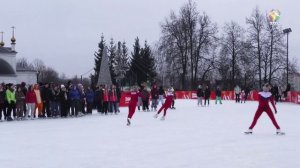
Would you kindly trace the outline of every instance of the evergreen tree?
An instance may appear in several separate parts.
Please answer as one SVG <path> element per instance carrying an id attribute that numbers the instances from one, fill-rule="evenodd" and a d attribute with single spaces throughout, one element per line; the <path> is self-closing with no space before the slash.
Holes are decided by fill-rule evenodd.
<path id="1" fill-rule="evenodd" d="M 121 65 L 121 59 L 122 49 L 122 45 L 120 41 L 119 41 L 117 45 L 117 48 L 115 60 L 115 70 L 116 78 L 116 82 L 119 83 L 122 78 L 121 70 L 122 72 Z"/>
<path id="2" fill-rule="evenodd" d="M 115 71 L 116 75 L 116 79 L 117 83 L 122 83 L 123 86 L 124 84 L 124 82 L 122 82 L 125 77 L 126 73 L 127 72 L 129 68 L 128 63 L 128 50 L 124 41 L 123 44 L 119 41 L 117 46 L 116 61 Z"/>
<path id="3" fill-rule="evenodd" d="M 126 77 L 126 73 L 128 72 L 130 67 L 129 66 L 129 60 L 128 53 L 128 49 L 126 45 L 126 44 L 125 40 L 122 44 L 122 52 L 121 57 L 122 71 L 123 71 L 122 74 L 124 76 L 123 78 L 123 82 L 126 78 L 124 77 Z M 123 83 L 124 85 L 124 82 Z"/>
<path id="4" fill-rule="evenodd" d="M 110 45 L 108 50 L 109 64 L 110 71 L 111 75 L 112 81 L 115 85 L 116 82 L 116 75 L 115 71 L 116 63 L 116 44 L 115 46 L 113 38 L 111 38 Z"/>
<path id="5" fill-rule="evenodd" d="M 141 68 L 139 64 L 141 57 L 141 48 L 139 42 L 139 38 L 137 37 L 133 46 L 133 52 L 131 54 L 132 57 L 130 63 L 130 70 L 128 74 L 128 79 L 130 79 L 130 83 L 131 85 L 136 84 L 141 84 L 141 78 L 140 80 L 142 73 L 141 75 L 142 66 Z"/>
<path id="6" fill-rule="evenodd" d="M 149 45 L 148 45 L 146 41 L 145 44 L 144 48 L 140 48 L 139 40 L 140 39 L 136 38 L 134 46 L 134 50 L 132 54 L 131 53 L 132 57 L 130 67 L 129 76 L 131 80 L 131 84 L 135 84 L 136 83 L 140 85 L 141 84 L 145 82 L 153 82 L 156 76 L 155 65 L 155 60 L 153 56 Z"/>
<path id="7" fill-rule="evenodd" d="M 104 36 L 102 34 L 101 39 L 101 40 L 98 45 L 98 52 L 95 52 L 94 56 L 95 56 L 94 62 L 95 60 L 95 65 L 94 69 L 95 73 L 91 78 L 92 78 L 92 86 L 94 86 L 98 81 L 99 74 L 101 65 L 101 60 L 103 55 L 103 51 L 105 46 Z"/>
<path id="8" fill-rule="evenodd" d="M 146 82 L 153 82 L 155 80 L 156 74 L 155 60 L 152 54 L 151 48 L 150 47 L 147 43 L 147 41 L 145 41 L 144 49 L 143 47 L 141 51 L 141 56 L 140 65 L 144 67 L 143 71 L 144 75 L 142 75 L 142 80 Z"/>

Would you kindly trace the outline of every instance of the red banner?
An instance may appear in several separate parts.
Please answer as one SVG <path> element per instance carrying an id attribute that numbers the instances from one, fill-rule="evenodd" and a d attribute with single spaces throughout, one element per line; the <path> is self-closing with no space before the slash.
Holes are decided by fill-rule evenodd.
<path id="1" fill-rule="evenodd" d="M 197 96 L 196 91 L 177 91 L 175 92 L 176 96 L 176 99 L 197 99 Z M 288 92 L 287 97 L 286 99 L 282 99 L 286 102 L 290 102 L 300 104 L 300 92 Z M 121 106 L 127 106 L 130 100 L 130 92 L 123 92 L 121 96 L 120 105 Z M 235 98 L 235 96 L 234 91 L 222 91 L 222 96 L 221 96 L 223 100 L 234 100 Z M 252 101 L 257 100 L 258 100 L 258 91 L 250 91 L 249 95 L 248 96 L 248 100 Z M 210 97 L 213 101 L 216 97 L 215 92 L 211 92 L 211 95 Z"/>

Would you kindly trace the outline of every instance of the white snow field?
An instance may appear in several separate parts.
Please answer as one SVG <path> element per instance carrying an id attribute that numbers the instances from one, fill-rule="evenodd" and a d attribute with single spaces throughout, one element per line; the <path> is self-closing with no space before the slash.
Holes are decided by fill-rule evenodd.
<path id="1" fill-rule="evenodd" d="M 300 116 L 299 105 L 287 103 L 281 103 L 277 105 L 279 114 L 275 116 L 282 130 L 286 132 L 285 136 L 275 135 L 275 129 L 265 112 L 260 118 L 254 130 L 254 135 L 244 135 L 243 132 L 248 129 L 257 107 L 258 102 L 248 102 L 244 104 L 237 104 L 232 101 L 223 101 L 223 105 L 215 105 L 212 100 L 210 107 L 197 107 L 196 100 L 176 100 L 176 110 L 169 110 L 165 121 L 153 118 L 154 112 L 136 112 L 134 116 L 130 127 L 126 126 L 127 108 L 121 108 L 121 114 L 104 116 L 96 114 L 79 118 L 63 119 L 53 119 L 28 121 L 0 122 L 0 168 L 300 168 Z"/>

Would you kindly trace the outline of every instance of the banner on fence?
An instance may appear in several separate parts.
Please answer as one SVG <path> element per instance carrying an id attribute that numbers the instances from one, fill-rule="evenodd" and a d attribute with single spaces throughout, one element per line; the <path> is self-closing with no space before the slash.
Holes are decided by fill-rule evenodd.
<path id="1" fill-rule="evenodd" d="M 176 96 L 176 99 L 197 99 L 197 95 L 196 91 L 177 91 L 175 92 Z M 285 102 L 290 102 L 300 104 L 300 92 L 288 92 L 287 97 L 285 100 Z M 123 92 L 121 96 L 120 102 L 120 106 L 127 106 L 130 100 L 130 92 Z M 235 96 L 234 91 L 222 91 L 222 96 L 221 96 L 223 100 L 234 100 L 235 98 Z M 258 91 L 250 91 L 250 92 L 247 99 L 251 101 L 259 100 L 258 99 Z M 215 93 L 213 90 L 211 93 L 210 99 L 214 100 L 216 97 Z"/>

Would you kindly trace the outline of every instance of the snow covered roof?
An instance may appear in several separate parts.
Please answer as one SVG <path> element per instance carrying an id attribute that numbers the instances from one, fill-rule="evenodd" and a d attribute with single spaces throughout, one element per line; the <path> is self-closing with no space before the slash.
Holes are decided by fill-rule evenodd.
<path id="1" fill-rule="evenodd" d="M 37 71 L 29 68 L 19 67 L 17 65 L 17 72 L 37 72 Z"/>
<path id="2" fill-rule="evenodd" d="M 0 53 L 18 53 L 16 51 L 12 51 L 10 47 L 0 47 Z"/>

